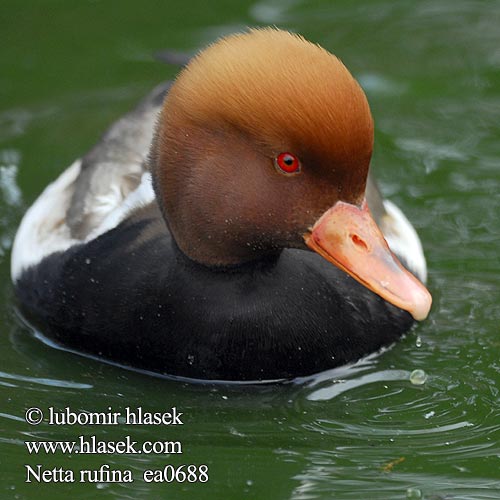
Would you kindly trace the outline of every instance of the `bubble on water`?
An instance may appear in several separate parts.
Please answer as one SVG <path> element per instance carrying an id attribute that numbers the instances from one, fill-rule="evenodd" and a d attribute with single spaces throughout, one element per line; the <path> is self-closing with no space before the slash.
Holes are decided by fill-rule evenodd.
<path id="1" fill-rule="evenodd" d="M 424 370 L 418 369 L 416 369 L 411 372 L 409 380 L 414 385 L 424 385 L 427 379 L 427 375 Z"/>
<path id="2" fill-rule="evenodd" d="M 423 498 L 421 490 L 416 488 L 408 488 L 406 492 L 406 499 L 409 500 L 416 500 L 421 499 Z"/>

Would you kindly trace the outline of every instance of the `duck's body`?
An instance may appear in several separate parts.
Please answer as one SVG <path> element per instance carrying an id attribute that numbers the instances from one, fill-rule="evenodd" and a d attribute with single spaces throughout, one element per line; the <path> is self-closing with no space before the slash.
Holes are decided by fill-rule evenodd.
<path id="1" fill-rule="evenodd" d="M 322 258 L 310 252 L 290 249 L 283 251 L 277 260 L 260 261 L 229 271 L 214 272 L 189 260 L 179 251 L 168 232 L 157 206 L 152 205 L 137 211 L 116 228 L 87 243 L 47 257 L 42 263 L 23 273 L 17 288 L 21 301 L 36 318 L 47 336 L 70 348 L 93 354 L 128 365 L 160 372 L 202 379 L 250 380 L 286 378 L 313 373 L 357 359 L 397 340 L 413 324 L 409 313 L 392 306 Z"/>
<path id="2" fill-rule="evenodd" d="M 193 148 L 203 147 L 203 161 L 217 152 L 216 138 L 226 129 L 214 126 L 215 133 L 208 138 L 193 125 L 200 116 L 187 118 L 168 101 L 182 100 L 182 78 L 164 104 L 154 140 L 154 124 L 170 85 L 160 86 L 133 112 L 115 124 L 92 151 L 62 174 L 40 197 L 24 217 L 13 247 L 12 275 L 23 312 L 49 337 L 68 348 L 131 366 L 172 375 L 204 379 L 245 380 L 281 379 L 310 374 L 355 360 L 397 340 L 412 324 L 412 316 L 374 293 L 323 258 L 331 251 L 322 243 L 332 218 L 325 215 L 312 227 L 307 245 L 323 256 L 303 249 L 290 228 L 298 220 L 277 214 L 280 207 L 269 202 L 269 217 L 260 215 L 258 203 L 238 214 L 238 204 L 248 205 L 245 192 L 238 193 L 233 183 L 217 184 L 215 196 L 213 178 L 203 180 L 208 190 L 199 189 L 192 169 L 182 177 L 162 167 L 162 155 L 168 154 L 178 171 L 186 165 L 185 149 L 196 164 Z M 425 281 L 425 261 L 415 231 L 397 208 L 382 200 L 372 180 L 365 193 L 374 216 L 403 262 Z M 357 196 L 359 209 L 349 205 L 350 189 L 338 187 L 338 202 L 304 209 L 313 217 L 303 230 L 302 235 L 330 205 L 347 207 L 348 216 L 354 209 L 364 221 L 368 213 Z M 278 230 L 266 240 L 259 239 L 275 219 L 289 227 Z M 247 139 L 234 147 L 235 155 L 255 155 L 245 150 Z M 271 169 L 269 182 L 291 182 Z M 214 165 L 227 175 L 223 151 Z M 255 228 L 244 245 L 242 231 L 252 224 Z M 404 300 L 390 298 L 391 302 L 412 311 Z M 173 146 L 166 144 L 172 137 L 173 131 L 182 130 Z M 344 176 L 341 186 L 351 183 L 355 191 L 358 183 Z M 229 251 L 220 251 L 221 246 L 227 233 Z M 370 277 L 360 279 L 354 271 L 355 278 L 371 287 Z M 223 212 L 227 198 L 237 204 Z M 169 195 L 165 194 L 175 182 L 183 182 Z M 349 259 L 339 266 L 351 273 Z M 367 239 L 360 251 L 366 252 L 372 241 Z M 147 164 L 152 163 L 154 190 Z M 282 37 L 282 32 L 268 31 L 271 37 Z M 182 147 L 192 135 L 194 146 Z M 246 135 L 244 119 L 238 134 Z M 279 147 L 290 150 L 290 144 L 282 141 Z M 257 189 L 246 181 L 243 190 Z M 264 36 L 259 31 L 241 37 Z M 199 213 L 208 221 L 200 227 Z M 208 199 L 207 206 L 199 208 L 205 195 Z M 151 161 L 146 161 L 152 139 Z M 184 208 L 182 199 L 193 198 Z M 380 292 L 386 299 L 394 292 Z M 250 200 L 260 196 L 260 191 L 251 195 Z M 419 316 L 426 306 L 417 306 Z"/>

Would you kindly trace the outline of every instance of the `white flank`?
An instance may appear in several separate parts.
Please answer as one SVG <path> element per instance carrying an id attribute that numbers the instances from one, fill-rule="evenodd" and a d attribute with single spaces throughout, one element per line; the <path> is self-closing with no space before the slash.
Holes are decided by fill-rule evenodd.
<path id="1" fill-rule="evenodd" d="M 39 262 L 42 258 L 51 253 L 65 250 L 79 241 L 71 238 L 69 229 L 65 223 L 66 211 L 71 199 L 73 183 L 80 173 L 81 160 L 77 160 L 61 174 L 59 178 L 47 187 L 26 213 L 17 232 L 12 248 L 11 265 L 11 277 L 14 282 L 24 269 Z"/>
<path id="2" fill-rule="evenodd" d="M 427 281 L 427 268 L 422 246 L 420 240 L 416 231 L 401 210 L 395 204 L 388 200 L 384 200 L 384 207 L 387 213 L 384 217 L 380 226 L 389 246 L 393 253 L 404 256 L 405 262 L 413 273 L 424 283 Z"/>
<path id="3" fill-rule="evenodd" d="M 11 260 L 11 278 L 14 283 L 24 270 L 39 263 L 42 259 L 55 252 L 64 251 L 76 244 L 87 242 L 116 227 L 133 208 L 150 203 L 154 198 L 150 173 L 143 174 L 140 185 L 125 198 L 119 195 L 120 191 L 118 186 L 112 184 L 109 188 L 109 193 L 100 203 L 97 199 L 96 209 L 104 219 L 102 223 L 90 233 L 88 237 L 83 240 L 76 239 L 71 237 L 70 230 L 66 223 L 66 215 L 72 196 L 74 188 L 74 183 L 80 172 L 81 160 L 77 160 L 46 188 L 26 213 L 20 225 L 13 244 Z"/>

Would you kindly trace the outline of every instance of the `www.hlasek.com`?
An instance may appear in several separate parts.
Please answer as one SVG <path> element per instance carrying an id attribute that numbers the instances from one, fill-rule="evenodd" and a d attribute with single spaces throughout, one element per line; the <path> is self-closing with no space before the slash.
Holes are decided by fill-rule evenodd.
<path id="1" fill-rule="evenodd" d="M 72 411 L 68 406 L 60 411 L 51 406 L 45 412 L 38 407 L 28 408 L 25 414 L 25 421 L 33 426 L 43 423 L 49 425 L 90 426 L 99 425 L 184 425 L 182 412 L 173 407 L 168 412 L 149 412 L 140 407 L 132 409 L 128 407 L 123 411 L 113 411 L 111 407 L 105 412 Z M 129 434 L 120 440 L 100 440 L 94 435 L 81 434 L 74 441 L 24 441 L 29 455 L 47 454 L 79 455 L 90 454 L 106 455 L 113 454 L 161 454 L 170 455 L 183 454 L 183 447 L 181 441 L 145 441 L 138 443 Z M 46 468 L 42 464 L 31 465 L 25 464 L 26 474 L 25 482 L 30 483 L 72 482 L 107 483 L 133 482 L 135 478 L 131 469 L 115 469 L 104 463 L 97 469 L 88 469 L 76 470 L 62 467 Z M 142 474 L 142 479 L 146 482 L 175 482 L 204 483 L 209 480 L 207 464 L 183 464 L 177 465 L 167 464 L 161 469 L 146 469 Z"/>

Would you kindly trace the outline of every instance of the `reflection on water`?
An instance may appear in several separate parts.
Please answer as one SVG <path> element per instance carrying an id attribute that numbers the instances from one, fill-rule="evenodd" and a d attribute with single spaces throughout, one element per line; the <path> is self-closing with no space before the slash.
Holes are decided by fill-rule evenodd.
<path id="1" fill-rule="evenodd" d="M 31 498 L 33 491 L 24 482 L 23 465 L 43 458 L 27 456 L 24 439 L 73 439 L 81 433 L 96 433 L 103 439 L 119 439 L 128 433 L 136 440 L 180 438 L 185 448 L 183 463 L 209 463 L 211 474 L 210 486 L 147 484 L 138 479 L 133 485 L 37 485 L 37 496 L 87 498 L 98 490 L 102 498 L 188 498 L 399 499 L 410 498 L 471 500 L 500 498 L 500 402 L 499 398 L 500 236 L 499 116 L 500 106 L 500 3 L 459 0 L 388 1 L 272 0 L 235 2 L 208 7 L 202 2 L 156 5 L 154 16 L 134 2 L 120 2 L 119 20 L 114 2 L 81 2 L 77 6 L 51 5 L 50 16 L 40 15 L 38 2 L 27 1 L 6 8 L 16 20 L 2 28 L 8 48 L 3 55 L 7 71 L 0 76 L 7 93 L 0 95 L 0 272 L 3 285 L 0 388 L 3 403 L 0 413 L 1 497 Z M 358 78 L 368 95 L 376 126 L 373 167 L 385 193 L 403 208 L 420 232 L 429 263 L 429 285 L 435 300 L 430 318 L 395 346 L 352 365 L 288 383 L 255 386 L 203 385 L 153 377 L 57 350 L 35 338 L 15 316 L 9 279 L 8 252 L 20 215 L 49 180 L 92 144 L 107 125 L 174 69 L 153 62 L 148 55 L 165 48 L 191 52 L 218 36 L 254 24 L 275 24 L 301 33 L 337 53 Z M 23 420 L 28 407 L 67 407 L 84 412 L 140 406 L 157 411 L 174 405 L 186 414 L 187 424 L 174 433 L 166 427 L 53 428 L 45 423 L 30 428 Z M 111 466 L 132 469 L 138 478 L 146 468 L 163 467 L 172 457 L 149 455 L 112 455 L 104 458 Z M 101 466 L 103 457 L 43 457 L 44 464 L 70 463 L 74 469 Z M 429 374 L 424 385 L 411 384 L 409 375 L 418 368 Z M 76 26 L 86 26 L 76 53 L 74 44 Z"/>
<path id="2" fill-rule="evenodd" d="M 93 385 L 76 383 L 62 380 L 46 379 L 38 377 L 29 377 L 15 374 L 0 372 L 0 379 L 2 379 L 1 383 L 6 383 L 2 380 L 11 380 L 17 382 L 26 382 L 30 384 L 36 384 L 54 387 L 66 388 L 83 389 L 91 389 Z M 22 384 L 13 383 L 9 383 L 9 386 L 18 387 Z"/>
<path id="3" fill-rule="evenodd" d="M 15 149 L 0 149 L 0 247 L 0 260 L 4 257 L 5 253 L 9 250 L 12 244 L 15 228 L 17 221 L 17 213 L 20 211 L 22 203 L 22 194 L 17 182 L 18 171 L 21 155 L 19 151 Z"/>

